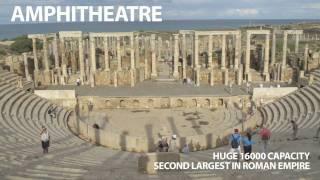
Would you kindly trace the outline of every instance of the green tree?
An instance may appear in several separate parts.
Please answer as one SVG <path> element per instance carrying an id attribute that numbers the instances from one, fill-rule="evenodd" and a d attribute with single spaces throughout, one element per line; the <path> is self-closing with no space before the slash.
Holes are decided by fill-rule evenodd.
<path id="1" fill-rule="evenodd" d="M 15 52 L 16 53 L 20 53 L 32 51 L 32 39 L 30 39 L 25 35 L 21 36 L 20 36 L 13 39 L 14 43 L 13 42 L 10 46 L 11 51 Z M 37 45 L 37 49 L 41 49 L 41 44 L 38 40 Z"/>

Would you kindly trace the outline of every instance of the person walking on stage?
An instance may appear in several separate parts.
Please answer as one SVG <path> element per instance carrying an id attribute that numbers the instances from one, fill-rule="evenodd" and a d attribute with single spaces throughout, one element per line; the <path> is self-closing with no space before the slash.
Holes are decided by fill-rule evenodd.
<path id="1" fill-rule="evenodd" d="M 43 126 L 42 125 L 42 130 L 40 134 L 41 142 L 43 151 L 43 155 L 44 154 L 48 153 L 48 149 L 50 144 L 50 136 L 47 129 Z"/>

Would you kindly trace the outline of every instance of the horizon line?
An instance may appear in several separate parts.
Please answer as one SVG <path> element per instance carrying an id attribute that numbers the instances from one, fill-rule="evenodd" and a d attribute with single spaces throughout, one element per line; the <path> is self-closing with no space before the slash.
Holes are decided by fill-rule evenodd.
<path id="1" fill-rule="evenodd" d="M 163 21 L 161 22 L 145 22 L 147 21 L 141 22 L 138 21 L 134 22 L 127 22 L 123 21 L 115 22 L 101 22 L 97 21 L 87 22 L 88 21 L 83 22 L 79 21 L 80 22 L 24 22 L 6 23 L 1 23 L 0 21 L 0 25 L 26 25 L 33 24 L 31 25 L 38 24 L 74 24 L 81 23 L 79 24 L 88 23 L 126 23 L 130 24 L 135 23 L 161 23 L 167 21 L 216 21 L 223 20 L 221 21 L 238 20 L 254 21 L 259 20 L 273 20 L 277 21 L 286 20 L 308 21 L 320 21 L 320 19 L 318 18 L 305 18 L 307 19 L 301 18 L 294 18 L 290 19 L 284 18 L 286 19 L 272 18 L 252 18 L 254 19 L 245 18 L 239 19 L 241 18 L 220 18 L 212 19 L 214 18 L 210 19 L 163 19 Z"/>

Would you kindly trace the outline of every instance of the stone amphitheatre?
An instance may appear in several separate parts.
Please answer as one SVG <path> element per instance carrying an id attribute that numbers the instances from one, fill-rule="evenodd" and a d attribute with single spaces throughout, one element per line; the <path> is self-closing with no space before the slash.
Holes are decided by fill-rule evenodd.
<path id="1" fill-rule="evenodd" d="M 320 96 L 319 41 L 317 32 L 297 26 L 283 28 L 266 26 L 221 30 L 181 30 L 174 32 L 143 31 L 139 32 L 97 32 L 63 31 L 45 34 L 29 34 L 28 38 L 32 40 L 33 51 L 20 54 L 9 54 L 0 58 L 0 142 L 0 175 L 1 179 L 235 179 L 270 179 L 270 175 L 276 179 L 316 179 L 320 176 L 319 143 L 312 138 L 320 124 Z M 242 131 L 255 128 L 257 124 L 267 127 L 272 130 L 271 151 L 310 151 L 312 169 L 307 171 L 172 171 L 149 174 L 140 170 L 139 159 L 146 156 L 153 158 L 160 138 L 170 138 L 173 134 L 177 135 L 177 146 L 180 151 L 185 144 L 189 145 L 191 153 L 180 155 L 180 161 L 210 161 L 212 152 L 221 151 L 228 151 L 228 137 L 236 127 Z M 39 136 L 42 124 L 47 127 L 52 139 L 49 154 L 42 155 Z M 290 141 L 291 133 L 290 120 L 295 120 L 299 127 L 298 141 Z M 253 151 L 261 152 L 259 139 L 254 137 L 256 144 Z M 56 116 L 52 118 L 48 111 L 53 110 Z"/>

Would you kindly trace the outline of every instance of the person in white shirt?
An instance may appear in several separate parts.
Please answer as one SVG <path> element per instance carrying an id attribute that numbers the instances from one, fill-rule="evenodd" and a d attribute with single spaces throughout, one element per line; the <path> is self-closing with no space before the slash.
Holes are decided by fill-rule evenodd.
<path id="1" fill-rule="evenodd" d="M 176 142 L 177 137 L 174 133 L 174 135 L 172 135 L 172 139 L 171 139 L 169 144 L 169 148 L 168 152 L 179 152 L 177 147 L 177 143 Z"/>
<path id="2" fill-rule="evenodd" d="M 76 81 L 77 86 L 80 86 L 81 84 L 81 79 L 79 78 L 77 78 Z"/>
<path id="3" fill-rule="evenodd" d="M 42 130 L 40 134 L 41 142 L 43 151 L 43 155 L 44 154 L 48 153 L 48 149 L 50 144 L 50 136 L 47 130 L 44 126 L 42 126 Z"/>

